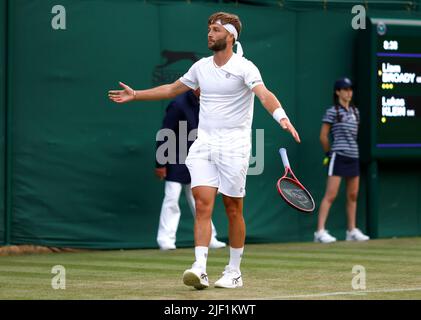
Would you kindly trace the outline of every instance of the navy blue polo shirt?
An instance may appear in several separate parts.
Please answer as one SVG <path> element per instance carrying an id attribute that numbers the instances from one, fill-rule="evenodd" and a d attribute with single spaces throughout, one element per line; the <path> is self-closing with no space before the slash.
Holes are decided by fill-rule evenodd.
<path id="1" fill-rule="evenodd" d="M 359 158 L 359 152 L 357 140 L 358 134 L 358 128 L 360 116 L 359 115 L 359 110 L 350 106 L 347 111 L 344 107 L 339 105 L 337 111 L 335 106 L 328 108 L 322 119 L 322 122 L 330 124 L 331 126 L 330 132 L 332 141 L 331 151 L 343 156 L 354 158 Z M 339 114 L 340 121 L 337 120 Z"/>

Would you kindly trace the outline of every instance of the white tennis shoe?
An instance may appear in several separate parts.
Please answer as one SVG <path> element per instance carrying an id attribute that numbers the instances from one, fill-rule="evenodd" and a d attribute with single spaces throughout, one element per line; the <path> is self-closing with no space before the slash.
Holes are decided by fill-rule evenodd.
<path id="1" fill-rule="evenodd" d="M 366 235 L 361 232 L 358 228 L 354 228 L 353 230 L 349 231 L 346 232 L 346 241 L 366 241 L 370 239 L 369 236 Z"/>
<path id="2" fill-rule="evenodd" d="M 215 287 L 218 288 L 235 288 L 242 287 L 243 285 L 242 276 L 240 270 L 237 270 L 232 268 L 228 265 L 227 265 L 224 270 L 223 275 L 220 279 L 215 282 Z"/>
<path id="3" fill-rule="evenodd" d="M 314 242 L 325 243 L 331 243 L 336 241 L 336 238 L 330 235 L 327 230 L 320 230 L 314 233 Z"/>
<path id="4" fill-rule="evenodd" d="M 218 238 L 214 237 L 212 238 L 211 239 L 211 240 L 209 244 L 209 248 L 211 249 L 215 249 L 222 248 L 226 247 L 226 243 L 223 242 L 216 239 Z"/>
<path id="5" fill-rule="evenodd" d="M 176 248 L 175 244 L 170 244 L 164 243 L 166 244 L 161 243 L 160 245 L 159 243 L 160 250 L 166 251 L 171 250 L 175 250 Z"/>
<path id="6" fill-rule="evenodd" d="M 200 290 L 204 289 L 209 287 L 208 277 L 207 275 L 200 266 L 199 267 L 195 261 L 191 269 L 188 269 L 184 272 L 183 277 L 183 281 L 185 285 L 189 286 L 193 286 L 195 289 Z"/>

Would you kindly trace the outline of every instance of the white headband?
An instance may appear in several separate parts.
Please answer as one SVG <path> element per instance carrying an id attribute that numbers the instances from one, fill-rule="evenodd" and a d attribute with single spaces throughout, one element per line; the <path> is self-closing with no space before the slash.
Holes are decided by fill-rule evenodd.
<path id="1" fill-rule="evenodd" d="M 239 56 L 243 56 L 243 51 L 242 47 L 240 43 L 237 39 L 238 39 L 238 33 L 235 27 L 231 24 L 222 24 L 221 20 L 217 20 L 215 23 L 220 25 L 224 27 L 227 31 L 233 35 L 235 40 L 236 40 L 235 44 L 237 45 L 237 53 Z"/>

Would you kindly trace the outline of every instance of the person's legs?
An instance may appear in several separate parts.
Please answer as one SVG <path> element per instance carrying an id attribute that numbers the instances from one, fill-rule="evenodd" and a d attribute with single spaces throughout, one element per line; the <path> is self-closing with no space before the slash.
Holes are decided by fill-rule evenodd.
<path id="1" fill-rule="evenodd" d="M 180 209 L 178 203 L 182 187 L 180 183 L 169 181 L 165 181 L 165 194 L 162 205 L 161 209 L 159 225 L 158 230 L 157 240 L 158 244 L 162 250 L 175 249 L 176 233 L 178 227 L 180 216 Z"/>
<path id="2" fill-rule="evenodd" d="M 314 242 L 328 243 L 335 242 L 336 238 L 332 236 L 325 230 L 325 226 L 328 215 L 333 202 L 337 195 L 341 181 L 341 177 L 337 176 L 329 176 L 327 180 L 327 184 L 325 194 L 320 205 L 318 219 L 318 223 L 317 230 L 314 234 Z"/>
<path id="3" fill-rule="evenodd" d="M 369 237 L 361 232 L 356 226 L 356 216 L 357 202 L 359 187 L 359 176 L 354 176 L 356 177 L 351 177 L 346 179 L 346 186 L 347 190 L 346 192 L 347 196 L 347 200 L 346 207 L 347 215 L 348 229 L 346 233 L 346 241 L 364 241 L 369 240 Z"/>
<path id="4" fill-rule="evenodd" d="M 226 212 L 229 222 L 229 243 L 232 248 L 243 248 L 245 240 L 245 224 L 243 216 L 243 198 L 230 197 L 223 194 L 223 200 Z"/>
<path id="5" fill-rule="evenodd" d="M 215 287 L 220 288 L 234 288 L 241 287 L 243 283 L 240 269 L 240 265 L 244 248 L 246 227 L 243 216 L 243 200 L 245 196 L 246 178 L 249 162 L 249 145 L 246 140 L 242 145 L 241 141 L 233 141 L 233 144 L 226 144 L 232 146 L 239 142 L 239 147 L 226 150 L 220 154 L 216 161 L 220 178 L 219 191 L 223 196 L 223 200 L 229 224 L 229 230 L 230 258 L 229 263 L 225 268 L 223 275 L 219 280 L 215 282 Z"/>
<path id="6" fill-rule="evenodd" d="M 219 280 L 215 282 L 215 287 L 222 288 L 233 288 L 240 287 L 243 285 L 240 268 L 241 261 L 244 249 L 246 228 L 243 216 L 243 198 L 223 195 L 223 200 L 226 212 L 229 222 L 229 230 L 230 258 L 229 263 L 225 268 L 223 275 Z"/>
<path id="7" fill-rule="evenodd" d="M 196 212 L 194 230 L 195 247 L 200 246 L 208 247 L 211 237 L 212 228 L 211 227 L 211 218 L 215 199 L 218 188 L 206 186 L 197 186 L 192 189 L 193 196 L 194 196 Z"/>
<path id="8" fill-rule="evenodd" d="M 346 207 L 347 217 L 348 231 L 350 231 L 356 228 L 356 214 L 357 202 L 359 187 L 359 176 L 355 176 L 357 177 L 352 177 L 346 178 L 346 197 L 347 195 Z"/>
<path id="9" fill-rule="evenodd" d="M 185 285 L 192 286 L 197 289 L 202 289 L 209 286 L 206 271 L 206 266 L 209 244 L 212 232 L 211 219 L 215 198 L 219 184 L 219 177 L 218 170 L 214 162 L 210 160 L 211 146 L 206 142 L 197 138 L 191 147 L 185 162 L 191 177 L 191 181 L 192 193 L 194 198 L 195 216 L 194 232 L 195 246 L 195 261 L 191 269 L 186 270 L 183 275 L 183 281 Z"/>
<path id="10" fill-rule="evenodd" d="M 211 239 L 211 219 L 217 188 L 206 186 L 197 186 L 192 189 L 195 202 L 196 211 L 194 228 L 195 250 L 195 261 L 191 269 L 186 270 L 183 275 L 183 281 L 186 285 L 195 287 L 197 289 L 203 289 L 208 287 L 208 280 L 206 272 L 206 267 L 209 243 Z"/>
<path id="11" fill-rule="evenodd" d="M 187 202 L 194 217 L 196 216 L 196 212 L 195 203 L 190 184 L 186 184 L 188 185 L 184 185 L 185 194 Z M 211 238 L 216 237 L 217 232 L 216 231 L 215 227 L 212 221 L 211 220 L 211 225 L 212 231 Z"/>
<path id="12" fill-rule="evenodd" d="M 329 176 L 327 180 L 327 184 L 325 194 L 323 198 L 319 208 L 318 221 L 317 231 L 324 230 L 326 221 L 332 204 L 336 197 L 340 186 L 341 177 L 337 176 Z"/>

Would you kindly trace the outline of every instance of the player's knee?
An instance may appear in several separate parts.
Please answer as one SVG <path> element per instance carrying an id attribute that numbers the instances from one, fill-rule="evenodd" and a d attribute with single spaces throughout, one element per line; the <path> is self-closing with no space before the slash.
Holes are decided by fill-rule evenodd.
<path id="1" fill-rule="evenodd" d="M 199 199 L 195 199 L 196 211 L 197 216 L 201 216 L 210 215 L 212 209 L 212 205 L 210 201 L 208 201 L 198 198 Z"/>
<path id="2" fill-rule="evenodd" d="M 337 194 L 338 193 L 329 193 L 325 195 L 324 199 L 327 203 L 332 204 L 336 198 Z"/>
<path id="3" fill-rule="evenodd" d="M 226 213 L 228 217 L 228 219 L 232 220 L 241 219 L 242 217 L 242 213 L 241 209 L 238 208 L 233 206 L 234 207 L 227 207 L 226 209 Z"/>
<path id="4" fill-rule="evenodd" d="M 357 201 L 358 193 L 356 192 L 351 192 L 347 194 L 348 201 L 355 202 Z"/>

